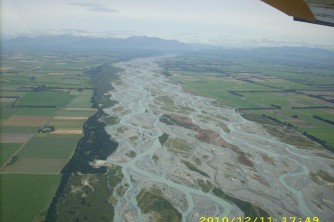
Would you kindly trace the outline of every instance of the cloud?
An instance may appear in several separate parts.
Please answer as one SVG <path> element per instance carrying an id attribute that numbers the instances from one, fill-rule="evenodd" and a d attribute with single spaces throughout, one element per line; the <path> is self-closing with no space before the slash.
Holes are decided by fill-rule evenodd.
<path id="1" fill-rule="evenodd" d="M 87 11 L 100 12 L 118 12 L 117 10 L 113 9 L 111 9 L 107 7 L 95 6 L 97 7 L 92 7 L 86 10 L 89 10 Z"/>
<path id="2" fill-rule="evenodd" d="M 92 3 L 82 3 L 74 2 L 69 4 L 71 5 L 80 7 L 85 8 L 86 11 L 96 12 L 109 13 L 114 13 L 119 12 L 118 10 L 110 8 L 107 6 L 102 4 Z"/>

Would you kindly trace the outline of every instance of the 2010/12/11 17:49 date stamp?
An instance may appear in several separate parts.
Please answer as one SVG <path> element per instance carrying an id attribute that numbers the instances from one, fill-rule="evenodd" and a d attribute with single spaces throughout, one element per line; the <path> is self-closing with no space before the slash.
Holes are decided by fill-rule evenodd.
<path id="1" fill-rule="evenodd" d="M 274 219 L 271 217 L 253 217 L 255 218 L 249 217 L 200 217 L 198 222 L 276 222 L 274 221 L 283 222 L 321 222 L 319 218 L 320 217 L 306 217 L 304 218 L 295 216 L 291 216 L 289 217 L 282 217 L 278 219 Z"/>

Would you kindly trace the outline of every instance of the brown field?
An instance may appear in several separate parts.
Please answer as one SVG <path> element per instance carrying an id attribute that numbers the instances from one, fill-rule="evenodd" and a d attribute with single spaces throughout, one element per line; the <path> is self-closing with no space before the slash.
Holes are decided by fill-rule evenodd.
<path id="1" fill-rule="evenodd" d="M 72 117 L 62 116 L 58 116 L 53 119 L 58 120 L 86 120 L 89 118 L 87 117 Z"/>
<path id="2" fill-rule="evenodd" d="M 332 91 L 300 91 L 306 94 L 321 95 L 334 96 L 334 92 Z"/>
<path id="3" fill-rule="evenodd" d="M 288 119 L 287 117 L 287 121 L 293 123 L 291 124 L 296 125 L 306 128 L 316 128 L 316 126 L 315 125 L 300 119 L 289 117 Z"/>
<path id="4" fill-rule="evenodd" d="M 2 125 L 9 126 L 42 126 L 46 124 L 49 119 L 49 117 L 44 117 L 26 116 L 21 116 L 13 115 L 2 123 L 4 124 Z"/>
<path id="5" fill-rule="evenodd" d="M 78 111 L 97 111 L 97 109 L 95 108 L 65 108 L 65 110 Z"/>
<path id="6" fill-rule="evenodd" d="M 0 71 L 7 71 L 14 68 L 14 67 L 5 66 L 1 66 L 0 69 Z"/>
<path id="7" fill-rule="evenodd" d="M 323 111 L 329 114 L 334 115 L 334 109 L 323 109 Z"/>
<path id="8" fill-rule="evenodd" d="M 316 126 L 309 122 L 307 122 L 301 119 L 290 117 L 292 116 L 285 115 L 281 112 L 278 112 L 281 117 L 294 125 L 296 125 L 306 128 L 315 128 Z"/>
<path id="9" fill-rule="evenodd" d="M 234 75 L 234 78 L 240 78 L 249 79 L 247 80 L 253 79 L 255 81 L 263 81 L 264 77 L 262 76 L 257 75 L 253 73 L 249 73 L 245 72 L 246 73 L 239 73 Z"/>
<path id="10" fill-rule="evenodd" d="M 20 60 L 17 62 L 26 63 L 36 63 L 39 61 L 29 60 Z"/>
<path id="11" fill-rule="evenodd" d="M 82 130 L 81 129 L 79 130 L 56 130 L 50 133 L 55 134 L 82 134 Z"/>
<path id="12" fill-rule="evenodd" d="M 8 172 L 29 173 L 59 173 L 62 168 L 66 160 L 50 159 L 21 159 L 19 158 L 14 164 L 7 166 L 4 168 L 4 172 Z"/>
<path id="13" fill-rule="evenodd" d="M 329 103 L 315 98 L 311 98 L 306 96 L 301 95 L 299 96 L 295 96 L 291 98 L 288 98 L 288 102 L 290 106 L 294 106 L 298 107 L 298 106 L 302 107 L 307 106 L 326 106 L 333 107 L 333 105 Z M 313 104 L 311 105 L 305 105 L 305 101 L 306 101 Z"/>
<path id="14" fill-rule="evenodd" d="M 334 99 L 334 96 L 330 95 L 331 96 L 324 96 L 322 97 L 329 100 Z"/>
<path id="15" fill-rule="evenodd" d="M 274 78 L 266 78 L 264 79 L 270 80 L 271 83 L 283 83 L 281 84 L 285 83 L 290 82 L 290 81 L 284 79 Z"/>
<path id="16" fill-rule="evenodd" d="M 4 134 L 0 134 L 1 143 L 25 143 L 29 141 L 32 138 L 33 134 L 22 134 L 14 133 L 16 134 L 2 133 Z"/>
<path id="17" fill-rule="evenodd" d="M 57 76 L 62 76 L 66 74 L 62 72 L 55 72 L 53 73 L 48 73 L 48 75 Z"/>
<path id="18" fill-rule="evenodd" d="M 14 102 L 16 99 L 17 98 L 0 98 L 0 102 Z"/>
<path id="19" fill-rule="evenodd" d="M 241 84 L 246 83 L 244 81 L 237 79 L 230 79 L 225 81 L 227 82 L 240 83 Z M 218 91 L 219 91 L 219 90 L 218 89 Z"/>

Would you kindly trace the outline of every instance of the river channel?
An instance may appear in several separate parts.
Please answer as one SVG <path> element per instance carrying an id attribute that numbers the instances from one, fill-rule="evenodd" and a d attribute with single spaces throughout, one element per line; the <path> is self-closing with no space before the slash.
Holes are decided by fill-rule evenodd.
<path id="1" fill-rule="evenodd" d="M 107 160 L 107 165 L 115 164 L 122 167 L 124 178 L 120 185 L 126 189 L 123 196 L 115 194 L 117 201 L 115 208 L 115 221 L 150 221 L 149 216 L 143 214 L 138 205 L 136 197 L 142 189 L 153 185 L 165 191 L 164 196 L 182 215 L 182 221 L 197 221 L 200 216 L 222 216 L 232 217 L 243 216 L 243 212 L 235 205 L 214 195 L 210 192 L 204 192 L 199 185 L 199 181 L 209 181 L 212 185 L 237 198 L 248 201 L 265 210 L 278 220 L 283 216 L 311 217 L 318 216 L 325 220 L 333 217 L 333 187 L 327 184 L 316 184 L 309 179 L 310 171 L 315 172 L 320 169 L 332 170 L 333 160 L 316 156 L 312 151 L 299 149 L 291 145 L 280 142 L 272 136 L 260 125 L 245 119 L 233 109 L 215 104 L 213 99 L 194 95 L 184 90 L 180 84 L 162 75 L 158 62 L 162 61 L 168 57 L 156 57 L 152 58 L 142 58 L 113 64 L 123 70 L 118 74 L 119 80 L 113 83 L 114 90 L 109 92 L 111 100 L 120 102 L 113 107 L 103 110 L 109 115 L 118 119 L 117 123 L 106 127 L 107 132 L 119 142 L 119 147 Z M 163 124 L 159 119 L 164 114 L 188 117 L 195 126 L 215 132 L 225 141 L 237 147 L 252 161 L 253 167 L 238 163 L 238 154 L 230 149 L 201 141 L 196 136 L 197 132 L 179 126 Z M 167 132 L 170 138 L 180 138 L 192 147 L 187 156 L 183 155 L 161 145 L 158 137 Z M 189 169 L 183 163 L 187 161 L 196 165 L 197 160 L 198 168 L 207 173 L 207 177 Z M 230 130 L 223 130 L 223 125 Z M 264 161 L 264 156 L 271 160 Z"/>

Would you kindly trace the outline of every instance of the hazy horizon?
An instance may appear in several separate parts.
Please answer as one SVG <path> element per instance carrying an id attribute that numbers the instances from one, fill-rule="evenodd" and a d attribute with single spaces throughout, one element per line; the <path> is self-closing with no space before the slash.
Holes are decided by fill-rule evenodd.
<path id="1" fill-rule="evenodd" d="M 112 1 L 102 0 L 98 1 L 68 0 L 53 1 L 49 0 L 41 1 L 33 0 L 26 2 L 15 0 L 1 0 L 1 38 L 8 38 L 25 35 L 50 35 L 67 34 L 83 36 L 126 38 L 130 36 L 146 36 L 173 39 L 187 43 L 201 43 L 229 47 L 286 46 L 304 46 L 334 49 L 334 31 L 332 27 L 296 22 L 290 17 L 258 0 L 245 1 L 241 0 L 231 1 L 223 0 L 219 1 L 215 0 L 203 1 L 199 0 L 185 1 L 172 0 L 167 2 L 148 0 L 139 1 L 123 0 L 116 0 Z"/>

